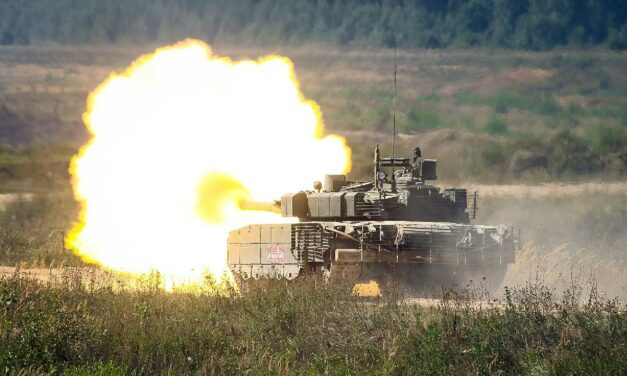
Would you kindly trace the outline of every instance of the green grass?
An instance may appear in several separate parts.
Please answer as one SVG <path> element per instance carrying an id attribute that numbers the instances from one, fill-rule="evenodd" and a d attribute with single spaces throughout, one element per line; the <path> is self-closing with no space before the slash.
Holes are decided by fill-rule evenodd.
<path id="1" fill-rule="evenodd" d="M 250 284 L 245 294 L 168 293 L 148 284 L 138 289 L 114 290 L 105 283 L 100 286 L 85 286 L 75 280 L 80 276 L 68 276 L 59 283 L 45 284 L 28 279 L 18 274 L 0 280 L 0 362 L 7 373 L 29 370 L 67 374 L 240 374 L 249 372 L 255 374 L 490 374 L 494 373 L 617 374 L 627 366 L 627 318 L 623 305 L 596 295 L 580 296 L 575 289 L 558 297 L 549 290 L 534 284 L 508 289 L 505 302 L 476 309 L 473 288 L 450 293 L 437 307 L 423 307 L 401 304 L 391 298 L 373 302 L 350 296 L 350 289 L 340 286 L 329 286 L 309 277 L 289 284 L 283 281 L 261 281 Z"/>

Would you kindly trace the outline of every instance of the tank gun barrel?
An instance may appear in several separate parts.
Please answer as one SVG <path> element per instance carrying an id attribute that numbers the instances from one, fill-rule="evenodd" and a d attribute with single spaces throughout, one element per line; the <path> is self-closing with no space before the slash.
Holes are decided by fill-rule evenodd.
<path id="1" fill-rule="evenodd" d="M 242 210 L 271 212 L 281 214 L 281 203 L 278 201 L 266 202 L 246 200 L 240 202 L 240 207 Z"/>

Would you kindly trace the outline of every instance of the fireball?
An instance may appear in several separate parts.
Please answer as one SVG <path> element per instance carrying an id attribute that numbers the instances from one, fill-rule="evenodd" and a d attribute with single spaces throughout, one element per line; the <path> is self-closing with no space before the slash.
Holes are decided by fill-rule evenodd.
<path id="1" fill-rule="evenodd" d="M 122 73 L 114 73 L 90 94 L 83 120 L 92 137 L 72 160 L 70 169 L 75 197 L 82 205 L 80 216 L 66 239 L 67 246 L 86 261 L 98 264 L 110 270 L 139 274 L 156 272 L 173 283 L 197 283 L 208 273 L 218 278 L 228 273 L 226 262 L 226 239 L 229 231 L 249 223 L 275 223 L 284 219 L 272 213 L 239 210 L 241 200 L 271 201 L 284 193 L 308 188 L 325 174 L 346 173 L 350 167 L 350 152 L 341 136 L 324 135 L 320 109 L 313 101 L 305 99 L 299 88 L 291 61 L 285 57 L 271 56 L 255 60 L 234 61 L 214 54 L 208 45 L 196 40 L 187 40 L 141 57 Z"/>

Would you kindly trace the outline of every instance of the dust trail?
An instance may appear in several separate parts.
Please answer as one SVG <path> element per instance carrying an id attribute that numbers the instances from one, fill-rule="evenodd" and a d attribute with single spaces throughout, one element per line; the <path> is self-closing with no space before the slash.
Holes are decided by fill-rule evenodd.
<path id="1" fill-rule="evenodd" d="M 500 288 L 501 292 L 505 286 L 515 286 L 524 284 L 530 280 L 537 280 L 542 285 L 554 290 L 558 295 L 567 289 L 578 288 L 581 292 L 582 298 L 586 298 L 595 289 L 610 298 L 617 298 L 627 301 L 627 264 L 625 259 L 627 244 L 627 238 L 617 248 L 605 250 L 581 248 L 573 250 L 566 244 L 550 249 L 544 248 L 531 243 L 526 244 L 519 253 L 515 264 L 509 265 L 505 278 Z"/>
<path id="2" fill-rule="evenodd" d="M 597 182 L 588 182 L 575 184 L 563 183 L 550 183 L 534 185 L 492 185 L 470 184 L 465 185 L 470 192 L 477 191 L 481 197 L 493 197 L 498 198 L 502 197 L 519 198 L 519 199 L 530 198 L 567 197 L 589 194 L 618 195 L 627 196 L 627 183 L 623 182 L 613 182 L 609 183 Z"/>
<path id="3" fill-rule="evenodd" d="M 479 223 L 505 223 L 521 230 L 522 242 L 525 246 L 517 253 L 515 264 L 509 266 L 505 279 L 501 287 L 517 285 L 532 279 L 538 279 L 542 284 L 554 289 L 557 293 L 575 285 L 588 290 L 595 288 L 611 297 L 627 298 L 627 183 L 592 183 L 560 184 L 556 183 L 533 186 L 517 185 L 494 186 L 484 185 L 472 185 L 469 189 L 479 191 Z"/>

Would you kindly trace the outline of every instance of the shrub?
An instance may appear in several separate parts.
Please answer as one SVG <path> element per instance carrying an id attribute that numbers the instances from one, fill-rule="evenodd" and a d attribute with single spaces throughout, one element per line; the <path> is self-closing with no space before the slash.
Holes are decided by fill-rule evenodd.
<path id="1" fill-rule="evenodd" d="M 495 112 L 501 114 L 506 113 L 508 112 L 511 105 L 511 99 L 510 97 L 503 94 L 501 94 L 495 99 L 493 107 Z"/>
<path id="2" fill-rule="evenodd" d="M 593 149 L 589 142 L 574 135 L 568 131 L 562 131 L 554 136 L 548 143 L 549 155 L 549 169 L 554 175 L 573 174 L 593 174 L 601 171 L 603 167 L 599 156 Z"/>
<path id="3" fill-rule="evenodd" d="M 547 116 L 551 115 L 555 115 L 560 113 L 562 109 L 559 103 L 551 96 L 546 96 L 538 101 L 534 104 L 534 108 L 539 114 Z"/>
<path id="4" fill-rule="evenodd" d="M 604 126 L 596 127 L 592 132 L 592 138 L 596 143 L 598 151 L 604 154 L 606 153 L 623 152 L 627 153 L 627 133 L 622 129 Z"/>
<path id="5" fill-rule="evenodd" d="M 409 132 L 414 131 L 422 131 L 426 130 L 435 129 L 440 126 L 441 122 L 439 115 L 435 112 L 430 110 L 424 109 L 413 108 L 408 111 L 406 123 L 402 125 L 402 129 Z"/>
<path id="6" fill-rule="evenodd" d="M 454 98 L 457 104 L 464 105 L 482 105 L 485 100 L 482 98 L 467 90 L 462 90 L 454 93 Z"/>
<path id="7" fill-rule="evenodd" d="M 368 125 L 372 127 L 377 131 L 382 131 L 391 128 L 392 124 L 392 114 L 389 108 L 386 107 L 382 107 L 377 109 L 370 111 L 365 114 L 365 121 Z"/>
<path id="8" fill-rule="evenodd" d="M 507 123 L 503 119 L 495 117 L 493 117 L 489 119 L 485 125 L 485 129 L 487 133 L 491 134 L 500 135 L 507 133 Z"/>
<path id="9" fill-rule="evenodd" d="M 440 98 L 437 93 L 433 92 L 431 92 L 423 97 L 422 100 L 423 102 L 428 103 L 436 103 L 440 102 Z"/>
<path id="10" fill-rule="evenodd" d="M 500 144 L 493 143 L 488 146 L 481 152 L 481 156 L 483 161 L 485 165 L 490 166 L 499 165 L 505 162 L 505 154 L 503 148 Z"/>

